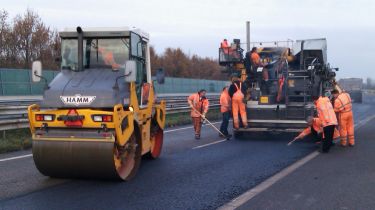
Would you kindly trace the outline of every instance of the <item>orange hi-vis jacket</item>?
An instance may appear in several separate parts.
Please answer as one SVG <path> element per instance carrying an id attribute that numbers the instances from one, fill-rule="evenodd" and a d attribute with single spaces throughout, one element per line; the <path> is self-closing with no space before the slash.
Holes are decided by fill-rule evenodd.
<path id="1" fill-rule="evenodd" d="M 120 65 L 115 62 L 114 57 L 112 52 L 99 47 L 98 50 L 98 52 L 100 52 L 103 58 L 105 64 L 107 65 L 111 65 L 113 69 L 114 68 L 116 69 L 120 68 Z"/>
<path id="2" fill-rule="evenodd" d="M 200 114 L 195 111 L 196 109 L 199 112 L 202 114 L 207 112 L 208 111 L 209 103 L 208 99 L 201 100 L 201 99 L 198 93 L 194 93 L 188 97 L 188 101 L 190 101 L 192 103 L 195 110 L 193 109 L 191 111 L 191 117 L 201 117 Z"/>
<path id="3" fill-rule="evenodd" d="M 318 116 L 322 123 L 322 127 L 330 126 L 331 125 L 338 125 L 336 115 L 333 108 L 331 103 L 328 97 L 323 97 L 321 96 L 316 102 L 316 106 L 318 114 Z"/>
<path id="4" fill-rule="evenodd" d="M 260 57 L 258 53 L 254 52 L 252 53 L 251 54 L 251 61 L 253 65 L 260 66 L 261 62 L 260 64 Z"/>
<path id="5" fill-rule="evenodd" d="M 334 103 L 334 111 L 339 113 L 343 113 L 352 111 L 352 102 L 349 94 L 345 92 L 339 94 Z"/>
<path id="6" fill-rule="evenodd" d="M 226 90 L 222 92 L 220 96 L 220 101 L 221 109 L 220 107 L 221 113 L 228 112 L 230 109 L 231 103 L 231 99 L 229 95 L 227 90 Z"/>
<path id="7" fill-rule="evenodd" d="M 221 43 L 221 46 L 220 46 L 223 50 L 225 54 L 228 54 L 230 49 L 228 48 L 230 48 L 228 42 L 223 40 Z"/>
<path id="8" fill-rule="evenodd" d="M 312 126 L 308 126 L 308 127 L 303 130 L 297 137 L 298 139 L 302 139 L 306 136 L 312 133 L 311 128 L 312 127 L 318 134 L 323 133 L 323 128 L 321 120 L 318 118 L 313 118 Z M 339 131 L 335 128 L 334 132 L 334 136 L 333 138 L 335 139 L 340 137 Z"/>

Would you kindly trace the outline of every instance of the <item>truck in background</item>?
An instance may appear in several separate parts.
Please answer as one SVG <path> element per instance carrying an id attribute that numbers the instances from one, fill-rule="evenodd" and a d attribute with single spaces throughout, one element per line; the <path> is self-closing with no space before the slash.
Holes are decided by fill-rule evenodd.
<path id="1" fill-rule="evenodd" d="M 363 83 L 363 79 L 361 78 L 343 78 L 338 81 L 339 86 L 344 90 L 350 94 L 352 101 L 358 103 L 362 103 L 362 95 Z"/>

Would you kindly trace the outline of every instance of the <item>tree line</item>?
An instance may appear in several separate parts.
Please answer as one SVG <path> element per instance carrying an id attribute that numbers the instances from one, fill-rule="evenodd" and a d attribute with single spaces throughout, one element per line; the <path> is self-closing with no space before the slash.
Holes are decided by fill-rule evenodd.
<path id="1" fill-rule="evenodd" d="M 43 69 L 59 70 L 59 63 L 55 61 L 60 55 L 61 44 L 57 30 L 53 29 L 45 24 L 40 17 L 35 11 L 29 9 L 23 14 L 19 14 L 12 18 L 9 17 L 9 13 L 5 10 L 0 10 L 0 68 L 24 68 L 29 69 L 34 60 L 41 60 L 43 64 Z M 167 48 L 162 54 L 156 54 L 154 47 L 150 47 L 152 72 L 154 73 L 157 69 L 162 68 L 165 70 L 167 76 L 176 77 L 210 79 L 226 79 L 226 76 L 221 73 L 221 68 L 218 64 L 217 60 L 209 58 L 203 58 L 197 55 L 189 56 L 179 48 Z"/>
<path id="2" fill-rule="evenodd" d="M 0 10 L 0 67 L 5 68 L 30 68 L 32 61 L 37 60 L 41 60 L 45 69 L 58 69 L 58 63 L 56 63 L 54 58 L 58 57 L 60 54 L 60 41 L 56 30 L 52 30 L 50 27 L 45 25 L 37 13 L 29 9 L 23 14 L 16 15 L 13 19 L 10 20 L 8 12 L 4 10 Z"/>

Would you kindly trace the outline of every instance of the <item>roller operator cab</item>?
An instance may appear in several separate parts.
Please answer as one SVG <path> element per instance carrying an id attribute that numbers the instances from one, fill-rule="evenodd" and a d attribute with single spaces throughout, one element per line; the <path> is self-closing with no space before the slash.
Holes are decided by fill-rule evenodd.
<path id="1" fill-rule="evenodd" d="M 241 128 L 235 131 L 235 134 L 240 134 L 244 132 L 298 132 L 307 125 L 306 118 L 314 115 L 315 111 L 313 100 L 333 89 L 336 84 L 335 79 L 337 68 L 331 68 L 327 62 L 327 46 L 326 39 L 313 39 L 283 42 L 257 43 L 252 43 L 257 49 L 262 65 L 258 66 L 254 65 L 251 60 L 251 51 L 242 56 L 242 49 L 233 48 L 226 53 L 223 49 L 219 49 L 219 61 L 220 65 L 225 66 L 229 75 L 237 74 L 248 88 L 246 100 L 248 123 L 248 128 Z"/>
<path id="2" fill-rule="evenodd" d="M 33 142 L 32 151 L 35 164 L 39 171 L 46 176 L 70 178 L 78 177 L 87 178 L 117 178 L 121 180 L 128 180 L 135 175 L 140 164 L 142 155 L 146 155 L 152 158 L 158 158 L 161 152 L 163 141 L 163 131 L 165 123 L 165 101 L 156 102 L 150 67 L 149 35 L 138 29 L 120 28 L 85 28 L 77 27 L 77 29 L 67 29 L 59 33 L 61 40 L 61 71 L 45 88 L 43 99 L 40 104 L 29 105 L 28 113 Z M 43 76 L 41 62 L 35 61 L 32 67 L 32 78 L 34 82 L 46 82 Z M 158 80 L 163 81 L 163 75 L 159 73 Z"/>

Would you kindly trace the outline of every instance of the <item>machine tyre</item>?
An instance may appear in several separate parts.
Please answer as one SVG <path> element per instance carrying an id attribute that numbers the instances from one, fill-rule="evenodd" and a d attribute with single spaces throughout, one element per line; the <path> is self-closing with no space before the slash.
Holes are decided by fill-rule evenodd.
<path id="1" fill-rule="evenodd" d="M 243 137 L 243 132 L 241 131 L 237 131 L 233 130 L 233 132 L 235 139 L 242 139 Z"/>
<path id="2" fill-rule="evenodd" d="M 147 156 L 151 159 L 157 159 L 160 155 L 162 150 L 164 134 L 163 129 L 162 129 L 159 127 L 158 126 L 156 130 L 154 133 L 151 137 L 151 149 Z"/>
<path id="3" fill-rule="evenodd" d="M 139 168 L 141 162 L 142 152 L 142 147 L 140 138 L 134 133 L 133 133 L 130 138 L 126 145 L 123 147 L 115 146 L 114 151 L 115 149 L 114 154 L 115 162 L 117 162 L 120 164 L 116 164 L 116 169 L 118 174 L 120 178 L 127 181 L 133 178 L 136 174 Z"/>

